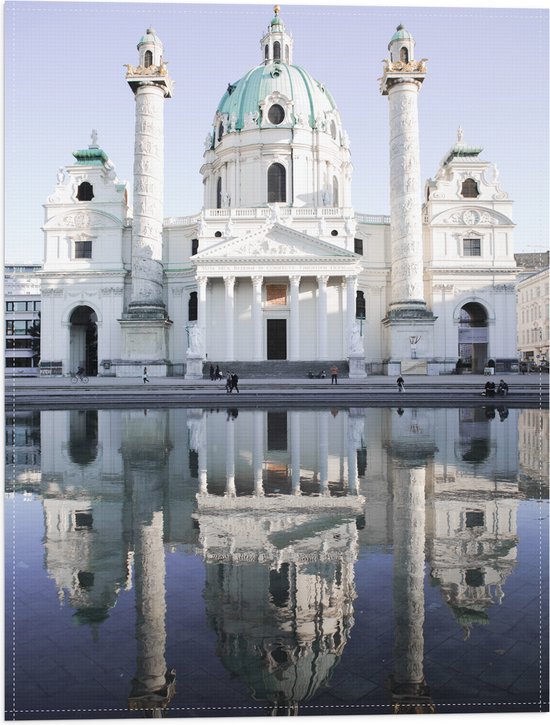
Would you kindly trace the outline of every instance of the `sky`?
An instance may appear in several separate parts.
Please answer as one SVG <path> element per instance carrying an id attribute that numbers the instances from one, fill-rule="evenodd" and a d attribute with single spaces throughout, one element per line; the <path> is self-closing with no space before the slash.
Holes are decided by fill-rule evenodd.
<path id="1" fill-rule="evenodd" d="M 206 134 L 210 130 L 216 107 L 229 82 L 234 82 L 261 62 L 259 42 L 273 16 L 273 4 L 199 4 L 28 2 L 18 1 L 5 3 L 5 262 L 42 262 L 43 246 L 43 204 L 55 188 L 57 168 L 73 163 L 72 151 L 89 146 L 91 129 L 97 129 L 99 144 L 114 162 L 119 178 L 132 184 L 134 118 L 133 95 L 125 80 L 125 63 L 137 64 L 137 42 L 150 25 L 164 42 L 164 55 L 175 83 L 174 97 L 165 102 L 165 217 L 196 214 L 202 206 L 202 178 L 199 173 Z M 433 176 L 461 125 L 466 143 L 483 147 L 481 158 L 499 166 L 501 186 L 514 201 L 515 251 L 535 251 L 548 248 L 548 144 L 548 9 L 460 8 L 281 4 L 280 16 L 294 39 L 294 61 L 327 87 L 333 95 L 350 138 L 353 165 L 352 196 L 355 211 L 367 214 L 389 214 L 388 101 L 378 92 L 383 58 L 388 57 L 387 45 L 398 24 L 403 23 L 416 39 L 415 58 L 428 58 L 428 72 L 419 100 L 422 181 Z"/>

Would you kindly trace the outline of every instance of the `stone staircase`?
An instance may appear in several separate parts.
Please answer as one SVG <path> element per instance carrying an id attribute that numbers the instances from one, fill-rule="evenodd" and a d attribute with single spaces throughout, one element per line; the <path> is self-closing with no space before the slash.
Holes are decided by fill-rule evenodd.
<path id="1" fill-rule="evenodd" d="M 325 370 L 327 376 L 330 380 L 330 367 L 335 363 L 339 370 L 339 377 L 348 378 L 349 365 L 347 360 L 335 360 L 320 362 L 318 360 L 306 361 L 271 360 L 265 361 L 211 361 L 214 366 L 219 365 L 220 370 L 226 375 L 228 371 L 237 373 L 240 379 L 266 378 L 293 379 L 307 378 L 308 371 L 312 371 L 315 377 L 321 370 Z M 205 362 L 203 366 L 203 378 L 209 378 L 210 362 Z"/>

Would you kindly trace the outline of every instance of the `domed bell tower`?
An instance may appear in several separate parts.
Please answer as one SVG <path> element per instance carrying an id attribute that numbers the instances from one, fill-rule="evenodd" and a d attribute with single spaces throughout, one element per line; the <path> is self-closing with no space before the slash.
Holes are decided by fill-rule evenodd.
<path id="1" fill-rule="evenodd" d="M 150 376 L 163 376 L 167 374 L 168 330 L 171 324 L 165 307 L 163 283 L 163 248 L 162 244 L 164 177 L 164 99 L 172 96 L 172 85 L 163 56 L 163 45 L 153 29 L 149 28 L 138 44 L 139 66 L 127 65 L 126 79 L 134 94 L 136 107 L 135 122 L 133 211 L 131 285 L 130 301 L 120 322 L 122 329 L 122 363 L 117 371 L 118 375 L 141 375 L 145 365 Z"/>

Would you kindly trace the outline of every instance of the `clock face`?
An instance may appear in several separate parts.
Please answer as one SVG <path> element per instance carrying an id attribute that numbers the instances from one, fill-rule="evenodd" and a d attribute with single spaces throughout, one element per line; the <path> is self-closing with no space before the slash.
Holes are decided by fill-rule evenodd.
<path id="1" fill-rule="evenodd" d="M 462 214 L 462 219 L 464 224 L 469 225 L 477 224 L 480 220 L 480 216 L 478 212 L 473 210 L 467 210 Z"/>

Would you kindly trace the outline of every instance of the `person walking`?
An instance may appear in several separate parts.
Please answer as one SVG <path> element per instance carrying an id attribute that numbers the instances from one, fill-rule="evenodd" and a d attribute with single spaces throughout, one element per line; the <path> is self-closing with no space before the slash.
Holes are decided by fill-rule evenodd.
<path id="1" fill-rule="evenodd" d="M 233 373 L 231 376 L 231 385 L 232 389 L 236 389 L 237 393 L 239 393 L 238 382 L 239 379 L 237 374 Z"/>
<path id="2" fill-rule="evenodd" d="M 218 364 L 215 369 L 215 373 L 214 374 L 215 380 L 221 380 L 222 378 L 222 377 L 219 366 Z"/>
<path id="3" fill-rule="evenodd" d="M 404 380 L 402 376 L 400 375 L 397 379 L 396 383 L 397 383 L 398 390 L 401 394 L 401 392 L 405 392 Z"/>
<path id="4" fill-rule="evenodd" d="M 215 377 L 214 379 L 215 372 L 213 364 L 211 364 L 209 369 L 210 379 L 212 381 L 214 381 Z"/>
<path id="5" fill-rule="evenodd" d="M 147 367 L 144 367 L 143 370 L 143 383 L 145 384 L 149 382 Z"/>
<path id="6" fill-rule="evenodd" d="M 227 375 L 225 388 L 227 393 L 231 393 L 232 391 L 232 374 L 228 371 Z"/>
<path id="7" fill-rule="evenodd" d="M 331 385 L 333 384 L 337 384 L 338 382 L 338 368 L 335 364 L 330 368 L 331 376 Z"/>

